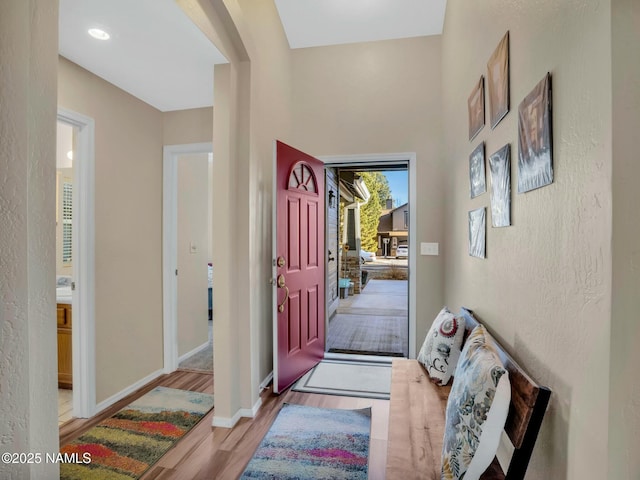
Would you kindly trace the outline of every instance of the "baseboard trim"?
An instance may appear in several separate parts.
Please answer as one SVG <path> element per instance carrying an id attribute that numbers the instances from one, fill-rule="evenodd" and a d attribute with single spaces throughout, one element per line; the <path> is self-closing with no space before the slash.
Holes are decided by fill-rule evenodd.
<path id="1" fill-rule="evenodd" d="M 212 422 L 212 427 L 233 428 L 240 418 L 254 418 L 257 414 L 262 404 L 261 398 L 259 397 L 251 409 L 240 409 L 231 417 L 218 417 L 214 415 Z M 273 375 L 273 371 L 262 381 L 261 388 L 264 383 L 266 385 L 270 382 Z"/>
<path id="2" fill-rule="evenodd" d="M 152 373 L 103 401 L 97 404 L 96 407 L 95 414 L 97 414 L 108 408 L 117 402 L 153 381 L 163 375 L 164 375 L 164 369 L 160 369 Z"/>
<path id="3" fill-rule="evenodd" d="M 259 391 L 260 391 L 264 390 L 273 379 L 273 371 L 271 371 L 260 384 L 259 387 Z"/>
<path id="4" fill-rule="evenodd" d="M 233 428 L 238 421 L 241 417 L 241 410 L 239 410 L 231 417 L 221 417 L 214 415 L 212 421 L 212 427 L 229 428 Z"/>
<path id="5" fill-rule="evenodd" d="M 209 346 L 209 342 L 208 341 L 203 344 L 197 347 L 191 351 L 183 355 L 178 358 L 178 364 L 185 360 L 193 355 L 194 355 L 205 349 Z"/>
<path id="6" fill-rule="evenodd" d="M 256 402 L 251 409 L 241 409 L 240 411 L 240 415 L 241 417 L 250 418 L 254 418 L 259 410 L 262 404 L 262 402 L 261 398 L 258 398 Z"/>

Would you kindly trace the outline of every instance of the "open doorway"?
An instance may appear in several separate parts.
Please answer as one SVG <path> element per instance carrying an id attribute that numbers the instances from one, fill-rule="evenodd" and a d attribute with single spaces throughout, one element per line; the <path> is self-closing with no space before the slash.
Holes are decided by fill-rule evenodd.
<path id="1" fill-rule="evenodd" d="M 327 324 L 326 357 L 362 355 L 367 359 L 375 357 L 409 357 L 409 230 L 410 226 L 409 191 L 409 169 L 406 161 L 391 164 L 368 162 L 326 167 L 327 199 Z"/>
<path id="2" fill-rule="evenodd" d="M 212 302 L 213 298 L 212 285 L 212 202 L 211 175 L 213 156 L 211 152 L 182 155 L 178 157 L 178 221 L 177 244 L 178 275 L 177 279 L 178 339 L 179 368 L 185 370 L 193 370 L 201 372 L 213 372 L 213 327 Z"/>
<path id="3" fill-rule="evenodd" d="M 74 257 L 73 244 L 73 229 L 74 217 L 73 200 L 74 178 L 73 165 L 75 128 L 71 125 L 57 121 L 56 175 L 56 299 L 58 370 L 58 424 L 62 425 L 73 417 L 73 397 L 72 312 L 73 264 Z"/>
<path id="4" fill-rule="evenodd" d="M 95 390 L 95 295 L 94 268 L 95 264 L 94 187 L 94 148 L 95 128 L 94 119 L 59 107 L 57 116 L 56 187 L 56 285 L 59 403 L 59 425 L 72 417 L 87 418 L 94 414 L 96 409 Z"/>
<path id="5" fill-rule="evenodd" d="M 211 283 L 213 236 L 212 213 L 212 165 L 213 159 L 211 142 L 198 144 L 172 145 L 164 146 L 163 199 L 163 223 L 164 345 L 165 373 L 171 373 L 178 368 L 203 372 L 213 372 L 213 295 Z"/>

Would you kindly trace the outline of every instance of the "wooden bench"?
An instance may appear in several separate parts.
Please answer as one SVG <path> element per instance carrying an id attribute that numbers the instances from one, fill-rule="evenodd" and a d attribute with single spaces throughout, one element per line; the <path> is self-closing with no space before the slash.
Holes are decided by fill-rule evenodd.
<path id="1" fill-rule="evenodd" d="M 446 405 L 451 386 L 439 386 L 431 382 L 424 368 L 415 360 L 393 359 L 389 420 L 389 427 L 386 478 L 391 480 L 398 479 L 406 480 L 417 479 L 440 480 Z M 496 458 L 486 472 L 481 476 L 481 480 L 523 480 L 550 396 L 550 390 L 536 383 L 508 354 L 496 341 L 500 356 L 508 372 L 511 386 L 511 402 L 504 430 L 514 447 L 514 452 L 505 473 Z M 461 314 L 465 316 L 467 330 L 472 330 L 478 323 L 469 310 L 462 309 Z"/>

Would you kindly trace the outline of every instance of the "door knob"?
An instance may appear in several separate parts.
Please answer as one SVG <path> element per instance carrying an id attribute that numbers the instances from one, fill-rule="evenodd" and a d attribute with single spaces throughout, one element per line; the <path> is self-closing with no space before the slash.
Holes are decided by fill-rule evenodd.
<path id="1" fill-rule="evenodd" d="M 289 295 L 289 290 L 285 283 L 285 279 L 284 275 L 280 274 L 278 277 L 277 282 L 278 288 L 284 288 L 285 290 L 285 297 L 282 302 L 278 307 L 278 311 L 281 313 L 284 312 L 284 306 L 286 303 L 288 299 Z"/>

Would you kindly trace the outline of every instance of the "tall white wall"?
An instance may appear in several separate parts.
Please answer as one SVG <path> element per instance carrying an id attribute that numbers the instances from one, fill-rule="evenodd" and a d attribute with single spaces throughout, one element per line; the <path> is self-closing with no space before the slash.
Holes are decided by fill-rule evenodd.
<path id="1" fill-rule="evenodd" d="M 158 372 L 163 367 L 162 306 L 162 235 L 161 228 L 162 206 L 162 145 L 212 142 L 212 107 L 163 113 L 66 59 L 60 56 L 59 65 L 58 105 L 93 118 L 96 123 L 95 145 L 96 303 L 96 397 L 99 403 L 151 374 Z M 197 332 L 180 341 L 184 349 L 194 344 Z M 205 256 L 208 250 L 205 239 L 201 250 Z"/>
<path id="2" fill-rule="evenodd" d="M 446 228 L 446 303 L 452 307 L 469 306 L 496 332 L 505 345 L 536 379 L 552 388 L 553 394 L 526 478 L 530 479 L 609 479 L 607 468 L 609 394 L 607 388 L 610 373 L 611 245 L 612 200 L 611 185 L 611 31 L 610 2 L 597 0 L 517 2 L 448 0 L 444 30 L 442 61 L 443 163 L 448 175 L 445 224 Z M 512 147 L 512 226 L 503 228 L 487 228 L 487 259 L 468 257 L 467 211 L 490 204 L 488 193 L 469 200 L 468 154 L 484 139 L 488 155 L 510 142 Z M 552 73 L 553 97 L 554 184 L 522 195 L 517 195 L 517 105 L 548 71 Z M 467 99 L 479 77 L 487 71 L 486 63 L 505 31 L 510 30 L 511 111 L 493 131 L 487 124 L 473 142 L 468 141 Z"/>
<path id="3" fill-rule="evenodd" d="M 0 106 L 0 263 L 0 449 L 3 453 L 56 452 L 58 448 L 56 386 L 57 372 L 56 364 L 55 263 L 55 187 L 57 32 L 58 3 L 27 0 L 5 0 L 0 5 Z M 56 464 L 4 464 L 0 464 L 0 478 L 46 479 L 59 477 Z"/>
<path id="4" fill-rule="evenodd" d="M 163 117 L 161 112 L 64 58 L 60 56 L 58 105 L 94 119 L 96 124 L 95 141 L 95 251 L 96 397 L 98 403 L 119 392 L 163 367 L 162 338 L 162 255 L 161 250 Z"/>
<path id="5" fill-rule="evenodd" d="M 246 128 L 250 128 L 249 157 L 248 171 L 240 170 L 238 192 L 242 198 L 238 198 L 238 205 L 246 209 L 240 220 L 240 236 L 246 231 L 249 251 L 249 303 L 251 323 L 244 335 L 251 339 L 250 349 L 256 353 L 253 359 L 250 398 L 255 398 L 259 392 L 257 387 L 273 369 L 272 319 L 274 311 L 272 301 L 272 286 L 269 282 L 272 272 L 272 234 L 271 223 L 272 213 L 273 141 L 277 139 L 288 143 L 292 142 L 291 132 L 293 111 L 292 103 L 291 58 L 287 40 L 273 1 L 257 2 L 250 0 L 237 0 L 243 17 L 235 17 L 240 22 L 240 32 L 250 59 L 250 83 L 248 87 L 250 119 L 246 120 Z"/>
<path id="6" fill-rule="evenodd" d="M 213 134 L 213 106 L 193 109 L 172 111 L 162 113 L 163 125 L 163 139 L 164 145 L 168 145 L 211 142 Z"/>
<path id="7" fill-rule="evenodd" d="M 438 242 L 442 245 L 441 252 L 447 252 L 443 234 L 444 214 L 443 203 L 448 196 L 444 190 L 441 160 L 442 125 L 441 116 L 441 37 L 435 36 L 292 50 L 293 72 L 293 126 L 294 146 L 314 155 L 416 152 L 417 202 L 410 207 L 416 210 L 416 225 L 410 225 L 418 241 Z M 444 256 L 418 256 L 416 269 L 417 303 L 416 349 L 420 346 L 429 327 L 442 306 L 444 298 Z"/>
<path id="8" fill-rule="evenodd" d="M 640 350 L 636 344 L 640 336 L 640 322 L 638 322 L 640 277 L 638 240 L 640 236 L 640 190 L 637 183 L 640 178 L 640 166 L 638 159 L 637 133 L 640 129 L 640 57 L 636 49 L 640 42 L 640 3 L 636 0 L 612 0 L 613 127 L 613 272 L 611 338 L 609 442 L 609 470 L 607 479 L 634 480 L 640 477 L 640 381 L 636 366 L 640 365 Z"/>
<path id="9" fill-rule="evenodd" d="M 217 232 L 213 250 L 215 307 L 214 364 L 227 366 L 216 372 L 216 411 L 214 424 L 227 425 L 240 415 L 244 415 L 257 405 L 260 383 L 272 371 L 272 288 L 268 282 L 271 272 L 271 191 L 273 139 L 289 140 L 290 122 L 290 71 L 288 46 L 274 3 L 237 0 L 210 3 L 202 0 L 178 0 L 181 6 L 231 63 L 215 66 L 214 85 L 216 104 L 214 111 L 213 224 Z"/>

